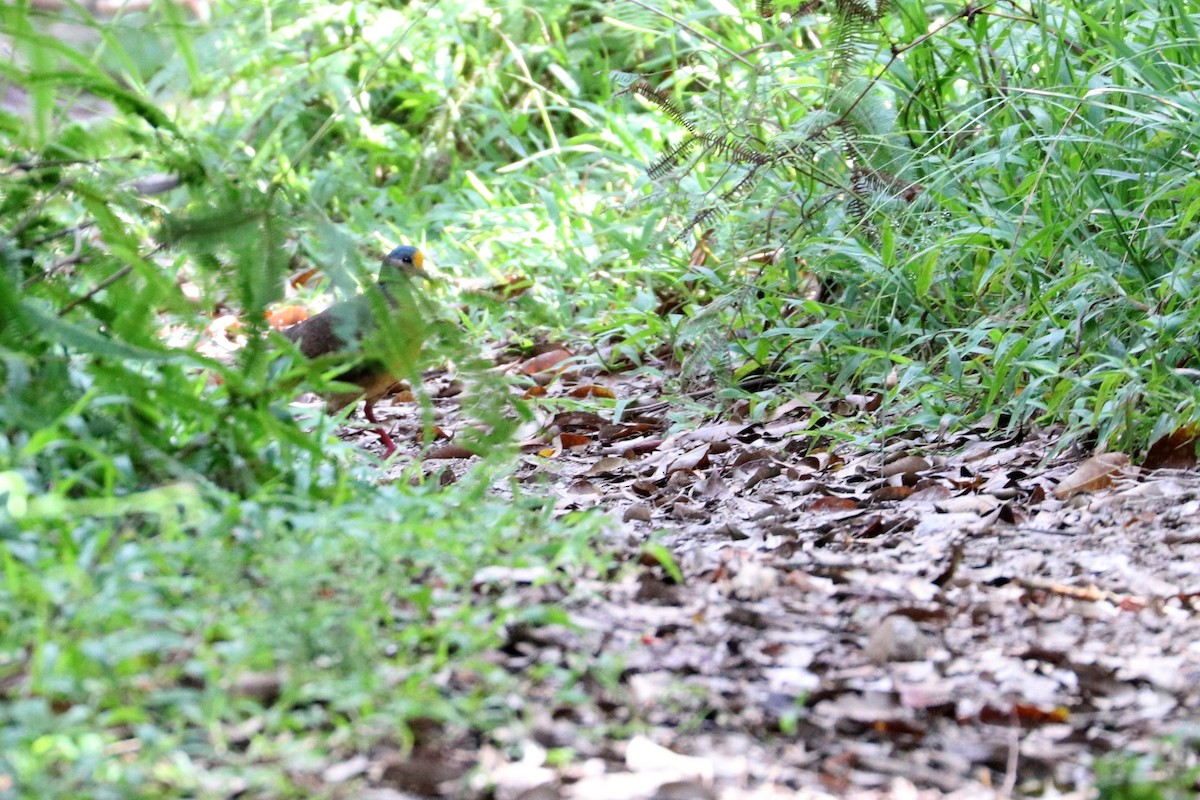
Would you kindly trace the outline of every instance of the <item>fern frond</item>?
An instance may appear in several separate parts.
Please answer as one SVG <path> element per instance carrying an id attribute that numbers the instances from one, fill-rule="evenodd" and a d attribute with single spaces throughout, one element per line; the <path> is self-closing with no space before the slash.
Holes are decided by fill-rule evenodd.
<path id="1" fill-rule="evenodd" d="M 883 192 L 893 197 L 901 199 L 910 204 L 914 202 L 924 189 L 923 185 L 906 181 L 891 173 L 866 166 L 860 166 L 853 171 L 851 183 L 852 187 L 857 186 L 856 191 L 860 191 L 865 194 L 871 192 Z"/>
<path id="2" fill-rule="evenodd" d="M 751 169 L 733 186 L 721 195 L 721 199 L 723 203 L 729 203 L 741 198 L 750 192 L 757 184 L 759 177 L 759 171 L 756 169 Z"/>
<path id="3" fill-rule="evenodd" d="M 701 139 L 689 133 L 681 142 L 658 159 L 647 168 L 647 175 L 653 181 L 657 181 L 665 177 L 696 145 Z"/>
<path id="4" fill-rule="evenodd" d="M 678 244 L 686 239 L 698 228 L 703 228 L 708 223 L 722 217 L 727 214 L 729 209 L 726 205 L 707 205 L 696 212 L 671 240 L 672 244 Z"/>
<path id="5" fill-rule="evenodd" d="M 709 304 L 692 315 L 681 324 L 676 335 L 676 348 L 689 350 L 683 357 L 679 380 L 682 389 L 692 388 L 702 379 L 712 380 L 720 371 L 727 374 L 732 371 L 730 348 L 730 316 L 740 314 L 750 302 L 757 290 L 752 283 L 740 286 L 728 285 L 720 287 L 722 292 Z"/>
<path id="6" fill-rule="evenodd" d="M 828 82 L 831 88 L 841 87 L 845 76 L 858 74 L 865 55 L 878 46 L 877 38 L 874 34 L 874 25 L 878 20 L 878 16 L 873 16 L 857 4 L 862 3 L 875 7 L 873 0 L 837 0 L 836 6 L 837 12 L 833 17 L 830 30 L 830 46 L 834 54 L 833 62 L 828 74 Z M 885 0 L 879 0 L 880 6 Z"/>
<path id="7" fill-rule="evenodd" d="M 836 9 L 840 16 L 859 19 L 865 22 L 876 22 L 886 13 L 889 4 L 887 0 L 836 0 Z"/>
<path id="8" fill-rule="evenodd" d="M 723 216 L 728 212 L 727 208 L 714 205 L 703 208 L 693 216 L 689 223 L 688 228 L 702 227 L 706 224 Z"/>
<path id="9" fill-rule="evenodd" d="M 885 93 L 874 86 L 870 80 L 863 78 L 856 78 L 842 85 L 830 98 L 828 104 L 829 109 L 851 122 L 855 130 L 863 135 L 882 136 L 895 130 L 896 122 L 896 110 L 887 103 Z"/>
<path id="10" fill-rule="evenodd" d="M 734 163 L 749 163 L 761 166 L 770 162 L 772 158 L 769 154 L 758 152 L 732 140 L 724 134 L 706 132 L 697 134 L 697 138 L 703 141 L 711 151 Z"/>
<path id="11" fill-rule="evenodd" d="M 693 124 L 687 119 L 682 110 L 668 93 L 653 86 L 645 80 L 638 80 L 617 94 L 630 93 L 637 94 L 656 106 L 672 120 L 693 134 L 697 133 Z"/>

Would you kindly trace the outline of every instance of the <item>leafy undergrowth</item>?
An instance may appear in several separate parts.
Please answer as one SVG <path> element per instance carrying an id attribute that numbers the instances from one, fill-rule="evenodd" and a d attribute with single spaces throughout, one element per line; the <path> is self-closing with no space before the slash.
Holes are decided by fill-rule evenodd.
<path id="1" fill-rule="evenodd" d="M 393 751 L 410 755 L 430 743 L 473 742 L 492 728 L 528 715 L 528 684 L 554 697 L 583 679 L 608 680 L 600 664 L 582 659 L 520 678 L 497 661 L 497 653 L 514 632 L 567 625 L 562 601 L 582 575 L 607 571 L 606 558 L 590 546 L 599 529 L 592 515 L 551 516 L 552 504 L 535 498 L 503 504 L 486 496 L 484 486 L 465 481 L 449 487 L 380 486 L 365 499 L 332 506 L 289 507 L 279 496 L 231 503 L 218 512 L 188 507 L 168 497 L 157 511 L 110 520 L 79 518 L 29 526 L 6 542 L 0 616 L 0 732 L 4 785 L 26 797 L 308 796 L 324 767 L 348 753 Z M 536 587 L 542 601 L 505 591 L 515 575 Z"/>

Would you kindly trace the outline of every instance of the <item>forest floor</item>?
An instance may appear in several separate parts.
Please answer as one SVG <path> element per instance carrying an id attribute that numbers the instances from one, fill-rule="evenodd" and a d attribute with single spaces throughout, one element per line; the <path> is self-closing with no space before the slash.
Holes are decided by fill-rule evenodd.
<path id="1" fill-rule="evenodd" d="M 450 760 L 463 768 L 446 772 L 446 741 L 422 767 L 420 746 L 403 767 L 375 771 L 377 798 L 426 788 L 476 768 L 499 798 L 926 797 L 1091 796 L 1094 759 L 1109 753 L 1151 754 L 1166 770 L 1194 767 L 1200 705 L 1200 488 L 1192 441 L 1161 442 L 1137 468 L 1122 453 L 1055 452 L 1056 432 L 1031 430 L 1005 437 L 984 429 L 840 440 L 812 433 L 819 418 L 842 417 L 841 429 L 871 430 L 879 425 L 878 398 L 797 396 L 760 421 L 746 421 L 741 407 L 683 428 L 671 420 L 699 418 L 697 407 L 669 400 L 659 379 L 646 372 L 617 374 L 554 365 L 569 353 L 552 351 L 506 367 L 536 378 L 539 418 L 530 430 L 516 477 L 524 492 L 553 497 L 558 511 L 601 509 L 611 521 L 608 545 L 625 566 L 608 576 L 580 576 L 567 597 L 550 597 L 536 574 L 498 574 L 481 564 L 479 581 L 527 603 L 561 602 L 574 624 L 559 630 L 512 630 L 498 660 L 516 672 L 579 652 L 622 660 L 620 686 L 585 685 L 591 706 L 556 707 L 549 697 L 518 762 L 497 751 L 464 745 Z M 453 442 L 421 449 L 418 405 L 386 401 L 377 409 L 402 447 L 393 471 L 422 456 L 426 473 L 451 482 L 472 460 Z M 462 428 L 451 376 L 427 376 L 440 433 Z M 592 734 L 632 723 L 638 735 L 618 743 Z M 561 747 L 576 755 L 558 767 L 544 753 Z M 372 434 L 349 428 L 345 435 L 375 446 Z M 627 401 L 618 421 L 604 397 Z"/>

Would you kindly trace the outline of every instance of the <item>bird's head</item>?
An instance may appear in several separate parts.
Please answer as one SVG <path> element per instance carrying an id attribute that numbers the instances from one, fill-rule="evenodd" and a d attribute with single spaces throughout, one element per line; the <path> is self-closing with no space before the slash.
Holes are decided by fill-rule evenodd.
<path id="1" fill-rule="evenodd" d="M 397 269 L 403 274 L 410 277 L 430 278 L 423 268 L 423 255 L 419 249 L 413 246 L 403 245 L 396 248 L 383 259 L 383 267 Z"/>

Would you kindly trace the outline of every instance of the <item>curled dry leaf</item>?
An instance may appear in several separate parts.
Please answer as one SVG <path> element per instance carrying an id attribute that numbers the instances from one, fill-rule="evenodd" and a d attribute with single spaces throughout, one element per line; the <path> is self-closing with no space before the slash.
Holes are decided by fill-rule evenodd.
<path id="1" fill-rule="evenodd" d="M 902 457 L 883 466 L 881 470 L 881 476 L 887 478 L 898 475 L 902 477 L 904 484 L 910 486 L 915 484 L 918 478 L 918 474 L 931 468 L 931 463 L 923 457 L 910 455 Z"/>
<path id="2" fill-rule="evenodd" d="M 316 268 L 310 268 L 299 273 L 291 279 L 291 285 L 298 288 L 305 286 L 313 280 L 316 276 L 320 274 L 320 270 Z"/>
<path id="3" fill-rule="evenodd" d="M 1097 455 L 1085 461 L 1056 487 L 1055 496 L 1062 501 L 1078 494 L 1096 492 L 1111 486 L 1114 477 L 1126 468 L 1131 461 L 1125 453 L 1114 452 Z"/>
<path id="4" fill-rule="evenodd" d="M 632 463 L 628 459 L 617 457 L 604 457 L 595 462 L 584 474 L 588 476 L 604 476 L 617 474 Z"/>
<path id="5" fill-rule="evenodd" d="M 605 427 L 608 423 L 604 418 L 594 412 L 584 411 L 573 411 L 557 414 L 550 424 L 562 430 L 575 429 L 598 431 Z"/>
<path id="6" fill-rule="evenodd" d="M 526 392 L 522 395 L 522 399 L 529 399 L 547 396 L 547 391 L 546 387 L 539 385 L 535 385 L 526 390 Z"/>
<path id="7" fill-rule="evenodd" d="M 701 469 L 707 467 L 709 463 L 708 458 L 710 446 L 706 444 L 694 448 L 686 452 L 670 463 L 666 470 L 668 474 L 683 470 L 688 470 Z"/>
<path id="8" fill-rule="evenodd" d="M 848 498 L 833 496 L 824 496 L 813 502 L 809 509 L 810 511 L 819 512 L 842 511 L 857 510 L 858 506 L 857 502 L 852 499 Z"/>
<path id="9" fill-rule="evenodd" d="M 285 305 L 267 312 L 266 317 L 269 325 L 276 330 L 282 330 L 307 319 L 309 315 L 307 309 L 298 305 Z"/>
<path id="10" fill-rule="evenodd" d="M 570 397 L 580 399 L 590 397 L 598 397 L 610 399 L 615 399 L 616 395 L 610 388 L 593 384 L 577 386 L 569 392 Z"/>
<path id="11" fill-rule="evenodd" d="M 520 365 L 519 370 L 522 374 L 531 375 L 553 371 L 558 372 L 562 371 L 562 363 L 574 356 L 570 351 L 563 349 L 556 349 L 538 355 L 526 360 Z"/>
<path id="12" fill-rule="evenodd" d="M 474 457 L 476 454 L 462 445 L 450 443 L 434 448 L 427 454 L 426 458 L 431 460 L 440 459 L 464 459 Z"/>

